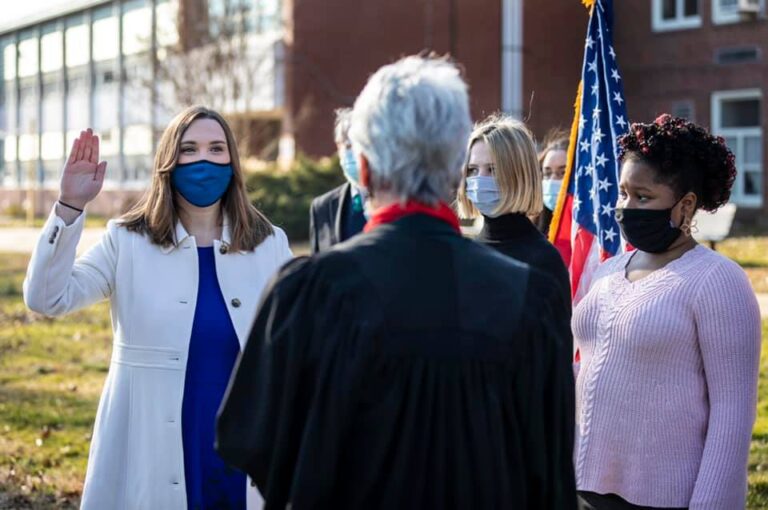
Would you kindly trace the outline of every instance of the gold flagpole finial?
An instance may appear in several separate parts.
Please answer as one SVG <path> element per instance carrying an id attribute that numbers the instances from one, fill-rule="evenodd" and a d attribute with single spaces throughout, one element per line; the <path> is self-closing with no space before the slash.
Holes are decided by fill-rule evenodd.
<path id="1" fill-rule="evenodd" d="M 595 2 L 595 0 L 582 0 L 582 3 L 588 8 L 592 8 Z"/>

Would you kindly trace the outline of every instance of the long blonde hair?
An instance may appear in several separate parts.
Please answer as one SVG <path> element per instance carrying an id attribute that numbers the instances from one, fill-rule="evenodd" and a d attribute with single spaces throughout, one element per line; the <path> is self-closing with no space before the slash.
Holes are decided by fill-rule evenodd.
<path id="1" fill-rule="evenodd" d="M 176 243 L 175 230 L 179 217 L 171 177 L 178 161 L 182 136 L 191 124 L 198 119 L 212 119 L 220 124 L 224 132 L 229 150 L 233 175 L 229 186 L 221 200 L 222 211 L 229 221 L 232 252 L 253 250 L 274 231 L 268 219 L 249 202 L 247 195 L 236 142 L 230 127 L 220 114 L 203 106 L 192 106 L 179 113 L 170 123 L 163 133 L 156 151 L 151 185 L 137 204 L 121 217 L 119 223 L 129 230 L 147 235 L 152 243 L 163 246 L 169 246 Z"/>
<path id="2" fill-rule="evenodd" d="M 460 216 L 467 218 L 476 218 L 480 213 L 466 196 L 466 183 L 470 153 L 473 145 L 480 141 L 487 143 L 494 165 L 494 174 L 500 193 L 500 203 L 495 213 L 520 213 L 528 215 L 539 214 L 543 208 L 541 179 L 534 140 L 531 133 L 524 123 L 499 114 L 489 117 L 477 124 L 468 141 L 467 160 L 464 165 L 462 180 L 457 193 L 457 199 Z"/>

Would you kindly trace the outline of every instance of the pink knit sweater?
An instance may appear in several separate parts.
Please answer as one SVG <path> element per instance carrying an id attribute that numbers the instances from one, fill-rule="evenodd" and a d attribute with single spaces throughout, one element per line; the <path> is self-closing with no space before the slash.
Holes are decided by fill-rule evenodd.
<path id="1" fill-rule="evenodd" d="M 752 288 L 743 270 L 736 263 L 700 245 L 676 260 L 636 282 L 627 281 L 624 270 L 631 254 L 619 255 L 599 267 L 592 288 L 574 310 L 572 326 L 581 357 L 577 380 L 577 441 L 574 453 L 578 490 L 617 494 L 634 504 L 658 507 L 686 507 L 710 510 L 744 509 L 747 484 L 746 467 L 755 412 L 761 335 L 759 310 Z"/>

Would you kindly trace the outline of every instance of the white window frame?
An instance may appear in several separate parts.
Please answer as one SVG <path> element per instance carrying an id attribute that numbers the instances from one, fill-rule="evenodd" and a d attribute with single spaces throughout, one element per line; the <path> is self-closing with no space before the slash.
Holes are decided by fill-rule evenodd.
<path id="1" fill-rule="evenodd" d="M 713 134 L 737 139 L 737 147 L 731 147 L 736 157 L 737 176 L 732 190 L 731 201 L 740 206 L 758 208 L 762 207 L 766 176 L 765 167 L 765 152 L 759 166 L 762 173 L 762 189 L 757 196 L 745 196 L 744 192 L 743 151 L 744 138 L 750 136 L 759 136 L 764 144 L 762 125 L 757 127 L 721 128 L 721 104 L 722 100 L 745 99 L 759 99 L 761 103 L 761 111 L 763 98 L 761 89 L 744 89 L 740 90 L 718 91 L 712 93 L 711 100 L 711 121 Z M 761 123 L 763 122 L 761 114 Z"/>
<path id="2" fill-rule="evenodd" d="M 744 21 L 738 11 L 734 12 L 723 12 L 720 0 L 712 0 L 712 22 L 717 25 L 724 24 L 730 24 L 742 22 Z M 765 12 L 765 0 L 760 0 L 760 16 Z"/>
<path id="3" fill-rule="evenodd" d="M 699 0 L 699 14 L 692 16 L 684 16 L 684 0 L 676 0 L 676 12 L 677 16 L 671 20 L 666 20 L 662 18 L 663 5 L 662 4 L 663 0 L 652 0 L 652 30 L 655 32 L 690 29 L 698 28 L 702 26 L 701 8 L 703 0 Z"/>

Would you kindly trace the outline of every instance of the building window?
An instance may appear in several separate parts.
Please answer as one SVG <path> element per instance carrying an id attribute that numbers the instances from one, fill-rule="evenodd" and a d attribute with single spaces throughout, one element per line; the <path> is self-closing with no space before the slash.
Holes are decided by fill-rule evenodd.
<path id="1" fill-rule="evenodd" d="M 149 0 L 131 0 L 123 3 L 123 33 L 122 50 L 124 55 L 132 55 L 144 53 L 149 51 L 151 45 L 152 29 L 152 12 Z"/>
<path id="2" fill-rule="evenodd" d="M 92 27 L 93 35 L 92 47 L 93 57 L 93 61 L 98 62 L 109 61 L 118 57 L 120 41 L 119 40 L 119 19 L 115 16 L 111 6 L 107 6 L 93 11 L 93 23 Z"/>
<path id="3" fill-rule="evenodd" d="M 652 0 L 652 29 L 655 31 L 663 31 L 695 28 L 701 26 L 702 22 L 700 8 L 700 0 Z"/>
<path id="4" fill-rule="evenodd" d="M 763 204 L 763 161 L 762 146 L 763 140 L 761 116 L 762 98 L 760 89 L 747 90 L 716 92 L 712 94 L 712 126 L 715 133 L 725 138 L 727 144 L 736 157 L 737 177 L 733 188 L 731 200 L 740 206 L 759 207 Z"/>
<path id="5" fill-rule="evenodd" d="M 735 23 L 755 17 L 763 12 L 765 0 L 712 0 L 712 16 L 714 24 L 720 24 Z"/>
<path id="6" fill-rule="evenodd" d="M 69 68 L 88 65 L 89 53 L 88 48 L 90 44 L 90 39 L 89 28 L 83 15 L 78 15 L 67 19 L 65 23 L 65 40 L 66 66 Z"/>
<path id="7" fill-rule="evenodd" d="M 682 100 L 680 101 L 676 101 L 672 103 L 671 112 L 672 116 L 683 118 L 695 123 L 695 108 L 694 101 L 690 100 Z"/>
<path id="8" fill-rule="evenodd" d="M 63 68 L 63 35 L 56 25 L 48 25 L 43 28 L 41 39 L 41 59 L 40 68 L 43 73 L 55 72 Z"/>
<path id="9" fill-rule="evenodd" d="M 15 88 L 15 82 L 13 79 L 15 75 L 15 46 L 10 38 L 0 38 L 0 184 L 5 179 L 6 163 L 5 144 L 5 140 L 8 135 L 8 131 L 15 128 L 15 119 L 8 119 L 10 115 L 15 115 L 13 108 L 13 92 Z"/>
<path id="10" fill-rule="evenodd" d="M 741 64 L 759 62 L 761 59 L 761 52 L 759 46 L 746 46 L 742 47 L 737 47 L 719 48 L 715 50 L 715 63 L 719 65 L 726 65 Z"/>
<path id="11" fill-rule="evenodd" d="M 134 56 L 135 57 L 126 58 L 124 66 L 124 74 L 125 84 L 123 102 L 124 100 L 124 121 L 126 125 L 139 124 L 149 124 L 151 119 L 151 92 L 154 85 L 151 72 L 151 62 L 149 58 Z"/>
<path id="12" fill-rule="evenodd" d="M 43 164 L 43 181 L 45 185 L 50 186 L 58 184 L 60 170 L 64 153 L 63 122 L 63 76 L 59 73 L 48 73 L 43 75 L 42 102 L 42 116 L 40 120 L 42 135 L 40 153 Z"/>
<path id="13" fill-rule="evenodd" d="M 115 60 L 105 62 L 101 62 L 94 64 L 93 103 L 94 110 L 93 115 L 94 130 L 98 132 L 118 127 L 118 85 L 116 79 L 118 72 L 118 62 Z"/>
<path id="14" fill-rule="evenodd" d="M 21 39 L 18 45 L 19 56 L 18 63 L 18 76 L 22 78 L 36 76 L 39 68 L 38 55 L 38 40 L 36 32 L 29 32 L 22 34 Z"/>
<path id="15" fill-rule="evenodd" d="M 171 2 L 167 0 L 156 0 L 156 35 L 158 48 L 162 48 L 175 45 L 178 41 L 178 31 L 176 22 L 177 16 L 177 6 L 175 2 Z"/>
<path id="16" fill-rule="evenodd" d="M 67 137 L 66 146 L 70 147 L 75 138 L 79 135 L 80 130 L 85 129 L 89 124 L 89 77 L 88 70 L 84 65 L 80 67 L 69 69 L 67 75 L 67 117 L 66 121 L 67 131 Z"/>
<path id="17" fill-rule="evenodd" d="M 257 8 L 258 32 L 267 32 L 279 29 L 281 25 L 281 2 L 278 0 L 266 0 L 257 3 Z"/>

